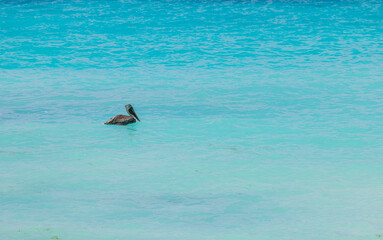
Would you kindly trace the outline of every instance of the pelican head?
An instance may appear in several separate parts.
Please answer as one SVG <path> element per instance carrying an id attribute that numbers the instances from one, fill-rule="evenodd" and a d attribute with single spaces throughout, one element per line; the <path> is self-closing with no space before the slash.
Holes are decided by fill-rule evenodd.
<path id="1" fill-rule="evenodd" d="M 129 105 L 125 105 L 126 110 L 129 115 L 132 116 L 139 121 L 140 121 L 140 120 L 135 112 L 135 111 L 131 104 L 127 104 Z"/>

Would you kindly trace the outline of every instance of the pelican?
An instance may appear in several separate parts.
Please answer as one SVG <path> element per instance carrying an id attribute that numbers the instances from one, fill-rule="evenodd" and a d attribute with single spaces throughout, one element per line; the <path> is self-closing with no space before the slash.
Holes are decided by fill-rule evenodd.
<path id="1" fill-rule="evenodd" d="M 132 105 L 129 104 L 124 106 L 126 110 L 128 114 L 129 112 L 129 116 L 125 115 L 117 115 L 112 118 L 103 124 L 110 125 L 124 125 L 131 124 L 136 122 L 136 118 L 139 122 L 140 120 L 135 112 L 135 111 L 132 106 Z"/>

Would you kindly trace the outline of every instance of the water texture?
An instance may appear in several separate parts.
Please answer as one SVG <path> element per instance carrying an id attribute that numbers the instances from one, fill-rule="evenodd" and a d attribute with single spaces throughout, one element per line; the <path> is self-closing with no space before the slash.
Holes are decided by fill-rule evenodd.
<path id="1" fill-rule="evenodd" d="M 14 1 L 0 0 L 0 240 L 33 240 L 56 239 L 81 240 L 147 240 L 191 239 L 216 240 L 353 240 L 380 239 L 383 229 L 383 1 L 160 1 L 106 1 Z M 133 105 L 142 122 L 128 126 L 103 126 L 103 122 L 115 115 L 124 113 L 124 105 L 129 103 Z"/>

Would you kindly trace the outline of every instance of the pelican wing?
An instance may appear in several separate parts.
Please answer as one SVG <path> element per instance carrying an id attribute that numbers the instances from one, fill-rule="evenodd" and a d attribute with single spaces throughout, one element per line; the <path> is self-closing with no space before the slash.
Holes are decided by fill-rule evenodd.
<path id="1" fill-rule="evenodd" d="M 117 115 L 106 122 L 103 124 L 107 124 L 122 125 L 126 125 L 131 123 L 135 123 L 136 121 L 133 117 L 124 115 Z"/>

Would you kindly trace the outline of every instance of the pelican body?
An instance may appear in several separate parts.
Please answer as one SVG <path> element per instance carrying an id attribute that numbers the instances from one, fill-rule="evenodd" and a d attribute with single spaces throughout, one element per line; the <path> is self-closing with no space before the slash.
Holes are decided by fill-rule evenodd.
<path id="1" fill-rule="evenodd" d="M 116 115 L 106 122 L 103 124 L 110 125 L 126 125 L 131 124 L 136 122 L 136 118 L 139 122 L 140 120 L 135 112 L 135 111 L 132 106 L 132 105 L 129 104 L 124 106 L 129 116 L 125 115 Z"/>

